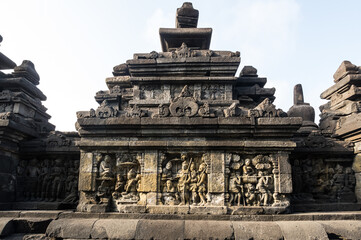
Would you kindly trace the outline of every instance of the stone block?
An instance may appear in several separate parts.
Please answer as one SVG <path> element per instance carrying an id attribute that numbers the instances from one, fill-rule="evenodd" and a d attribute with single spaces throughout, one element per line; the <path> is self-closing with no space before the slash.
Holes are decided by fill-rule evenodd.
<path id="1" fill-rule="evenodd" d="M 184 232 L 184 238 L 187 239 L 230 239 L 234 238 L 233 233 L 233 229 L 232 225 L 230 221 L 199 221 L 195 220 L 191 221 L 187 220 L 185 221 Z"/>
<path id="2" fill-rule="evenodd" d="M 190 209 L 190 214 L 203 214 L 218 215 L 222 215 L 227 214 L 227 207 L 223 206 L 192 206 L 191 204 Z"/>
<path id="3" fill-rule="evenodd" d="M 281 173 L 279 178 L 280 186 L 280 193 L 292 193 L 292 175 L 290 174 L 283 174 Z"/>
<path id="4" fill-rule="evenodd" d="M 256 240 L 265 239 L 283 239 L 283 235 L 281 230 L 278 224 L 277 223 L 269 222 L 248 222 L 238 221 L 236 222 L 232 222 L 233 227 L 234 231 L 234 238 L 237 239 L 252 239 Z"/>
<path id="5" fill-rule="evenodd" d="M 281 222 L 276 222 L 279 226 L 282 232 L 284 239 L 325 239 L 323 240 L 329 239 L 325 230 L 324 227 L 320 224 L 316 222 L 310 221 L 305 221 L 291 222 L 279 221 Z"/>
<path id="6" fill-rule="evenodd" d="M 74 239 L 86 239 L 90 238 L 93 224 L 98 220 L 96 219 L 83 219 L 85 218 L 79 219 L 74 218 L 72 219 L 60 219 L 52 221 L 49 225 L 46 231 L 46 235 L 51 238 Z"/>
<path id="7" fill-rule="evenodd" d="M 285 174 L 291 174 L 292 172 L 292 170 L 291 165 L 289 161 L 288 154 L 286 153 L 281 153 L 276 155 L 277 159 L 278 157 L 278 164 L 280 172 L 280 173 Z"/>
<path id="8" fill-rule="evenodd" d="M 18 219 L 14 219 L 15 231 L 17 233 L 44 233 L 46 230 L 48 226 L 53 219 L 49 218 L 16 218 Z"/>
<path id="9" fill-rule="evenodd" d="M 223 173 L 224 171 L 224 153 L 214 152 L 212 152 L 211 155 L 211 173 Z"/>
<path id="10" fill-rule="evenodd" d="M 212 173 L 208 175 L 208 186 L 209 190 L 207 190 L 211 193 L 223 193 L 225 190 L 224 174 L 222 173 Z"/>
<path id="11" fill-rule="evenodd" d="M 185 238 L 184 233 L 184 221 L 170 220 L 152 220 L 142 219 L 144 220 L 139 220 L 137 227 L 136 235 L 135 239 L 183 239 Z"/>
<path id="12" fill-rule="evenodd" d="M 189 211 L 190 207 L 188 206 L 182 206 L 174 205 L 176 206 L 160 205 L 156 205 L 154 206 L 147 206 L 147 212 L 151 213 L 152 214 L 189 214 Z"/>
<path id="13" fill-rule="evenodd" d="M 93 174 L 91 173 L 83 173 L 79 175 L 79 183 L 78 187 L 80 191 L 89 191 L 93 190 L 93 183 L 92 185 L 93 179 Z"/>
<path id="14" fill-rule="evenodd" d="M 91 231 L 91 238 L 98 239 L 135 239 L 137 227 L 139 220 L 133 219 L 101 219 L 97 221 L 96 221 Z"/>
<path id="15" fill-rule="evenodd" d="M 146 211 L 146 206 L 136 205 L 124 205 L 120 204 L 118 205 L 117 206 L 117 210 L 121 213 L 145 213 Z"/>
<path id="16" fill-rule="evenodd" d="M 319 224 L 321 224 L 326 232 L 330 239 L 361 239 L 361 222 L 359 221 L 320 221 Z"/>
<path id="17" fill-rule="evenodd" d="M 156 205 L 157 203 L 157 199 L 158 193 L 156 192 L 149 192 L 151 193 L 147 193 L 147 205 Z"/>
<path id="18" fill-rule="evenodd" d="M 212 192 L 214 193 L 208 193 L 207 198 L 210 199 L 211 205 L 216 206 L 224 206 L 225 204 L 224 200 L 225 198 L 224 193 L 216 193 Z"/>
<path id="19" fill-rule="evenodd" d="M 12 218 L 0 218 L 0 237 L 8 236 L 9 235 L 15 232 L 15 226 Z"/>
<path id="20" fill-rule="evenodd" d="M 141 184 L 140 191 L 145 192 L 156 192 L 158 189 L 158 178 L 157 173 L 146 173 L 146 171 L 143 175 L 141 180 Z"/>

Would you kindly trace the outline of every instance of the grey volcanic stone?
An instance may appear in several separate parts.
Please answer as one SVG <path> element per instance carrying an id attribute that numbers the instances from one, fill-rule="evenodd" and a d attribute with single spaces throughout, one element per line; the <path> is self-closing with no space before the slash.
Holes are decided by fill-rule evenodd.
<path id="1" fill-rule="evenodd" d="M 136 235 L 137 227 L 139 220 L 127 219 L 102 219 L 97 221 L 96 221 L 92 229 L 91 234 L 91 238 L 104 239 L 135 239 Z"/>
<path id="2" fill-rule="evenodd" d="M 46 231 L 46 233 L 48 237 L 57 238 L 77 238 L 86 239 L 90 238 L 93 226 L 93 224 L 98 220 L 96 219 L 78 219 L 75 218 L 71 219 L 61 219 L 53 221 L 50 223 Z"/>

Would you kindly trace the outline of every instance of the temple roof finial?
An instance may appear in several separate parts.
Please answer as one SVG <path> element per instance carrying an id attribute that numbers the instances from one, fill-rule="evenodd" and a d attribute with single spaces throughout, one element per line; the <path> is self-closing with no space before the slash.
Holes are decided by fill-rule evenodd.
<path id="1" fill-rule="evenodd" d="M 176 28 L 197 28 L 198 19 L 199 15 L 199 11 L 193 8 L 193 6 L 191 2 L 184 2 L 181 8 L 178 8 L 176 14 Z"/>

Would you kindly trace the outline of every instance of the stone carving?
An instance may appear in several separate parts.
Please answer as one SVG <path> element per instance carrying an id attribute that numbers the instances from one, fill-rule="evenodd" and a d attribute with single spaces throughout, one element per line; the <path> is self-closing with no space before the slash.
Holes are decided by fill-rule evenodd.
<path id="1" fill-rule="evenodd" d="M 46 158 L 42 160 L 38 160 L 36 157 L 30 160 L 21 160 L 17 167 L 17 171 L 18 185 L 25 184 L 25 188 L 17 187 L 17 201 L 34 201 L 61 202 L 75 204 L 78 200 L 78 193 L 77 189 L 79 169 L 79 160 L 65 160 L 61 158 L 56 158 L 52 160 Z"/>
<path id="2" fill-rule="evenodd" d="M 55 147 L 70 146 L 72 143 L 72 141 L 65 136 L 65 135 L 58 131 L 54 131 L 50 132 L 46 139 L 46 145 L 51 147 Z"/>
<path id="3" fill-rule="evenodd" d="M 194 52 L 191 49 L 187 47 L 186 43 L 183 42 L 181 46 L 175 50 L 171 52 L 173 53 L 172 54 L 171 57 L 174 58 L 178 58 L 193 57 L 194 55 L 193 56 Z"/>
<path id="4" fill-rule="evenodd" d="M 241 205 L 246 206 L 269 206 L 274 203 L 272 195 L 273 195 L 273 183 L 274 179 L 273 174 L 273 160 L 272 156 L 263 155 L 249 156 L 245 158 L 241 158 L 239 154 L 232 154 L 230 164 L 230 175 L 228 183 L 229 189 L 229 199 L 228 201 L 230 206 L 234 205 L 239 206 Z"/>
<path id="5" fill-rule="evenodd" d="M 103 101 L 100 105 L 95 112 L 95 116 L 99 118 L 103 118 L 116 117 L 117 115 L 117 110 L 110 106 L 107 100 L 103 100 Z M 93 115 L 92 113 L 91 115 Z"/>
<path id="6" fill-rule="evenodd" d="M 225 90 L 225 86 L 220 84 L 205 84 L 203 85 L 202 86 L 201 99 L 218 100 L 223 100 L 224 98 Z"/>
<path id="7" fill-rule="evenodd" d="M 250 117 L 287 117 L 287 114 L 280 109 L 276 109 L 275 105 L 272 104 L 269 98 L 266 98 L 256 107 L 253 109 L 249 110 L 248 115 Z"/>
<path id="8" fill-rule="evenodd" d="M 148 114 L 149 113 L 145 110 L 140 109 L 138 105 L 134 104 L 136 105 L 133 105 L 133 107 L 128 107 L 126 110 L 126 116 L 129 117 L 146 117 Z"/>
<path id="9" fill-rule="evenodd" d="M 185 85 L 179 95 L 171 101 L 169 108 L 171 115 L 177 117 L 181 117 L 185 116 L 187 117 L 191 117 L 195 116 L 198 112 L 199 107 L 195 99 L 191 95 L 188 89 L 188 85 Z"/>
<path id="10" fill-rule="evenodd" d="M 205 156 L 199 156 L 189 157 L 185 154 L 181 154 L 180 158 L 176 157 L 168 160 L 164 160 L 165 165 L 162 171 L 162 176 L 161 178 L 163 186 L 162 200 L 164 205 L 197 205 L 202 206 L 207 204 L 207 184 L 208 178 L 207 169 L 207 165 L 205 161 Z"/>
<path id="11" fill-rule="evenodd" d="M 160 86 L 140 86 L 140 99 L 163 99 L 163 88 Z"/>
<path id="12" fill-rule="evenodd" d="M 161 117 L 165 117 L 169 116 L 170 113 L 169 106 L 166 105 L 166 104 L 162 104 L 158 106 L 158 116 Z"/>
<path id="13" fill-rule="evenodd" d="M 355 185 L 355 177 L 351 167 L 345 167 L 339 162 L 329 161 L 321 159 L 309 159 L 301 160 L 295 159 L 293 163 L 293 174 L 294 196 L 293 194 L 294 201 L 329 202 L 353 202 L 356 200 L 354 191 Z"/>
<path id="14" fill-rule="evenodd" d="M 115 155 L 115 167 L 114 170 L 108 169 L 111 173 L 108 184 L 102 182 L 102 194 L 108 198 L 112 197 L 116 203 L 116 205 L 123 204 L 135 204 L 139 201 L 139 197 L 138 190 L 139 190 L 141 177 L 140 172 L 140 166 L 138 162 L 133 155 L 126 153 L 120 153 Z M 108 155 L 109 166 L 112 166 L 111 162 L 114 162 L 111 157 Z M 114 180 L 113 176 L 117 177 Z"/>
<path id="15" fill-rule="evenodd" d="M 209 104 L 210 103 L 206 102 L 201 106 L 200 105 L 198 112 L 199 116 L 204 117 L 215 117 L 215 115 L 211 109 L 210 110 Z"/>

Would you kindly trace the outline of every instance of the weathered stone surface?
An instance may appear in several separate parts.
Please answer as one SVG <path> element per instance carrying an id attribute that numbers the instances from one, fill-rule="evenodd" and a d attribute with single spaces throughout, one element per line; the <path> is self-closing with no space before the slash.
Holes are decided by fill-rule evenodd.
<path id="1" fill-rule="evenodd" d="M 198 221 L 194 220 L 196 221 L 185 221 L 184 230 L 184 238 L 187 239 L 211 239 L 209 238 L 216 239 L 231 239 L 233 236 L 233 228 L 231 222 L 215 221 Z"/>
<path id="2" fill-rule="evenodd" d="M 321 222 L 317 222 L 322 225 L 330 239 L 360 239 L 361 237 L 361 225 L 360 221 L 319 221 Z"/>
<path id="3" fill-rule="evenodd" d="M 359 73 L 359 68 L 355 65 L 353 64 L 349 61 L 343 61 L 333 76 L 334 80 L 334 82 L 338 82 L 339 81 L 347 75 L 350 74 Z"/>
<path id="4" fill-rule="evenodd" d="M 237 222 L 233 221 L 232 224 L 234 231 L 234 238 L 237 239 L 252 239 L 256 240 L 265 239 L 283 239 L 283 234 L 280 228 L 277 223 L 273 222 Z"/>
<path id="5" fill-rule="evenodd" d="M 137 227 L 137 229 L 135 238 L 138 239 L 182 239 L 186 238 L 184 233 L 185 225 L 184 221 L 161 220 L 154 221 L 145 219 L 143 220 L 139 220 Z M 162 229 L 162 231 L 158 231 L 155 229 Z"/>
<path id="6" fill-rule="evenodd" d="M 136 239 L 136 233 L 138 224 L 140 220 L 126 219 L 100 219 L 95 222 L 94 225 L 91 230 L 90 237 L 96 239 Z M 143 239 L 147 239 L 151 238 L 146 235 L 144 235 Z M 143 230 L 146 231 L 146 229 Z"/>
<path id="7" fill-rule="evenodd" d="M 309 238 L 316 239 L 328 239 L 327 233 L 321 224 L 314 222 L 309 222 L 305 221 L 299 222 L 285 222 L 279 221 L 281 222 L 276 222 L 279 226 L 285 239 L 311 239 Z"/>
<path id="8" fill-rule="evenodd" d="M 50 223 L 46 231 L 47 236 L 53 238 L 63 238 L 68 239 L 66 238 L 75 239 L 86 239 L 90 238 L 92 231 L 93 226 L 97 219 L 79 219 L 73 218 L 71 219 L 61 219 L 53 221 Z"/>

